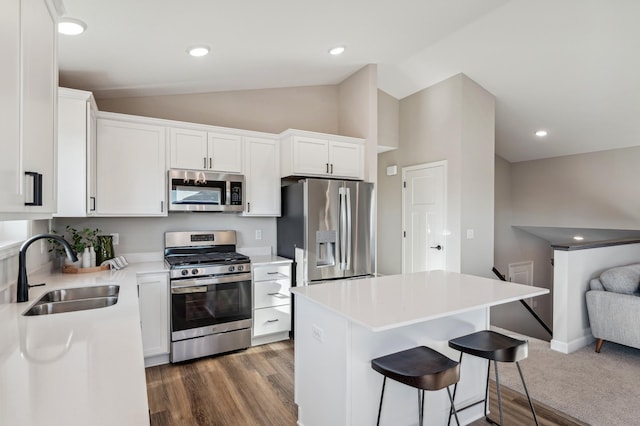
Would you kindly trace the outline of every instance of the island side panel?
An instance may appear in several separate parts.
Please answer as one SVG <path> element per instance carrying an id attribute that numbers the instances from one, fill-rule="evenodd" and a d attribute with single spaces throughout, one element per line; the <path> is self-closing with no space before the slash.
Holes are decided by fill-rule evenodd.
<path id="1" fill-rule="evenodd" d="M 298 425 L 305 426 L 347 425 L 347 364 L 348 320 L 326 309 L 304 297 L 296 296 L 295 323 L 295 350 L 294 359 L 295 401 L 298 406 Z"/>
<path id="2" fill-rule="evenodd" d="M 473 311 L 380 332 L 372 332 L 368 329 L 352 323 L 349 359 L 350 404 L 351 408 L 350 425 L 371 425 L 376 423 L 377 413 L 383 376 L 372 369 L 370 363 L 371 359 L 417 346 L 427 346 L 455 360 L 459 360 L 459 352 L 448 347 L 448 341 L 452 338 L 489 328 L 488 309 L 484 308 Z M 418 419 L 417 402 L 417 390 L 387 379 L 381 420 L 381 424 L 406 425 L 415 425 Z M 484 398 L 486 379 L 487 361 L 475 357 L 465 356 L 461 367 L 461 378 L 456 397 L 456 405 L 462 406 Z M 425 392 L 425 416 L 430 424 L 447 424 L 450 405 L 446 390 Z M 483 405 L 481 404 L 462 412 L 459 417 L 462 424 L 468 424 L 483 417 Z"/>

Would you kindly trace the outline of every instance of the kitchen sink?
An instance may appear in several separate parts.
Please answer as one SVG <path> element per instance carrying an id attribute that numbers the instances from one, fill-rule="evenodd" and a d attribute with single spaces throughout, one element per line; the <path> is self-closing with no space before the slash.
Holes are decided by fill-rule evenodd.
<path id="1" fill-rule="evenodd" d="M 71 312 L 101 308 L 111 306 L 117 303 L 118 297 L 101 297 L 89 299 L 84 299 L 56 302 L 48 302 L 36 304 L 22 315 L 27 316 L 46 315 L 51 314 Z"/>
<path id="2" fill-rule="evenodd" d="M 36 301 L 33 306 L 23 313 L 24 316 L 30 316 L 45 315 L 95 309 L 111 306 L 117 303 L 119 292 L 119 285 L 104 285 L 100 286 L 95 286 L 53 290 L 44 294 L 41 298 Z"/>
<path id="3" fill-rule="evenodd" d="M 41 303 L 67 301 L 73 300 L 98 298 L 107 297 L 117 297 L 119 293 L 119 285 L 103 285 L 101 286 L 95 286 L 54 290 L 50 291 L 42 296 L 36 303 L 36 305 Z"/>

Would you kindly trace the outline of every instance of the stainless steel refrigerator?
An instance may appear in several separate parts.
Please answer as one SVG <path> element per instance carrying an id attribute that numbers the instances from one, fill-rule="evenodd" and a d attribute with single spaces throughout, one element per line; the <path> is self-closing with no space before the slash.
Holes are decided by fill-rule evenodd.
<path id="1" fill-rule="evenodd" d="M 313 284 L 327 280 L 360 277 L 375 274 L 375 243 L 373 227 L 373 183 L 309 178 L 301 180 L 294 184 L 282 187 L 282 215 L 277 221 L 277 255 L 293 259 L 295 263 L 295 285 Z"/>

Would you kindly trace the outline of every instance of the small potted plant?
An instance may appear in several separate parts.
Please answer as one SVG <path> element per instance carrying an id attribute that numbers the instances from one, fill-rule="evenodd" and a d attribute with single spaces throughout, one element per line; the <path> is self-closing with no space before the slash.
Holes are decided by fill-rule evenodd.
<path id="1" fill-rule="evenodd" d="M 66 227 L 66 233 L 69 236 L 63 236 L 68 242 L 80 259 L 85 248 L 91 246 L 95 247 L 97 242 L 97 236 L 101 231 L 97 228 L 92 230 L 92 229 L 86 227 L 81 230 L 78 230 L 68 225 Z M 64 249 L 61 244 L 54 240 L 49 240 L 50 246 L 49 252 L 53 253 L 58 259 L 63 257 L 67 262 Z M 79 267 L 79 261 L 72 263 Z M 57 234 L 55 230 L 52 233 Z M 60 263 L 60 268 L 63 266 Z"/>

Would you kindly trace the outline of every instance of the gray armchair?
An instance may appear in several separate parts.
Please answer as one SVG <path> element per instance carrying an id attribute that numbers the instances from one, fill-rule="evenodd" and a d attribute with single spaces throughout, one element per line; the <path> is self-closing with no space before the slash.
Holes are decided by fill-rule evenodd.
<path id="1" fill-rule="evenodd" d="M 613 268 L 605 271 L 599 277 L 590 281 L 590 289 L 586 294 L 587 307 L 592 334 L 597 340 L 595 351 L 599 353 L 605 340 L 633 347 L 640 348 L 640 263 Z"/>

